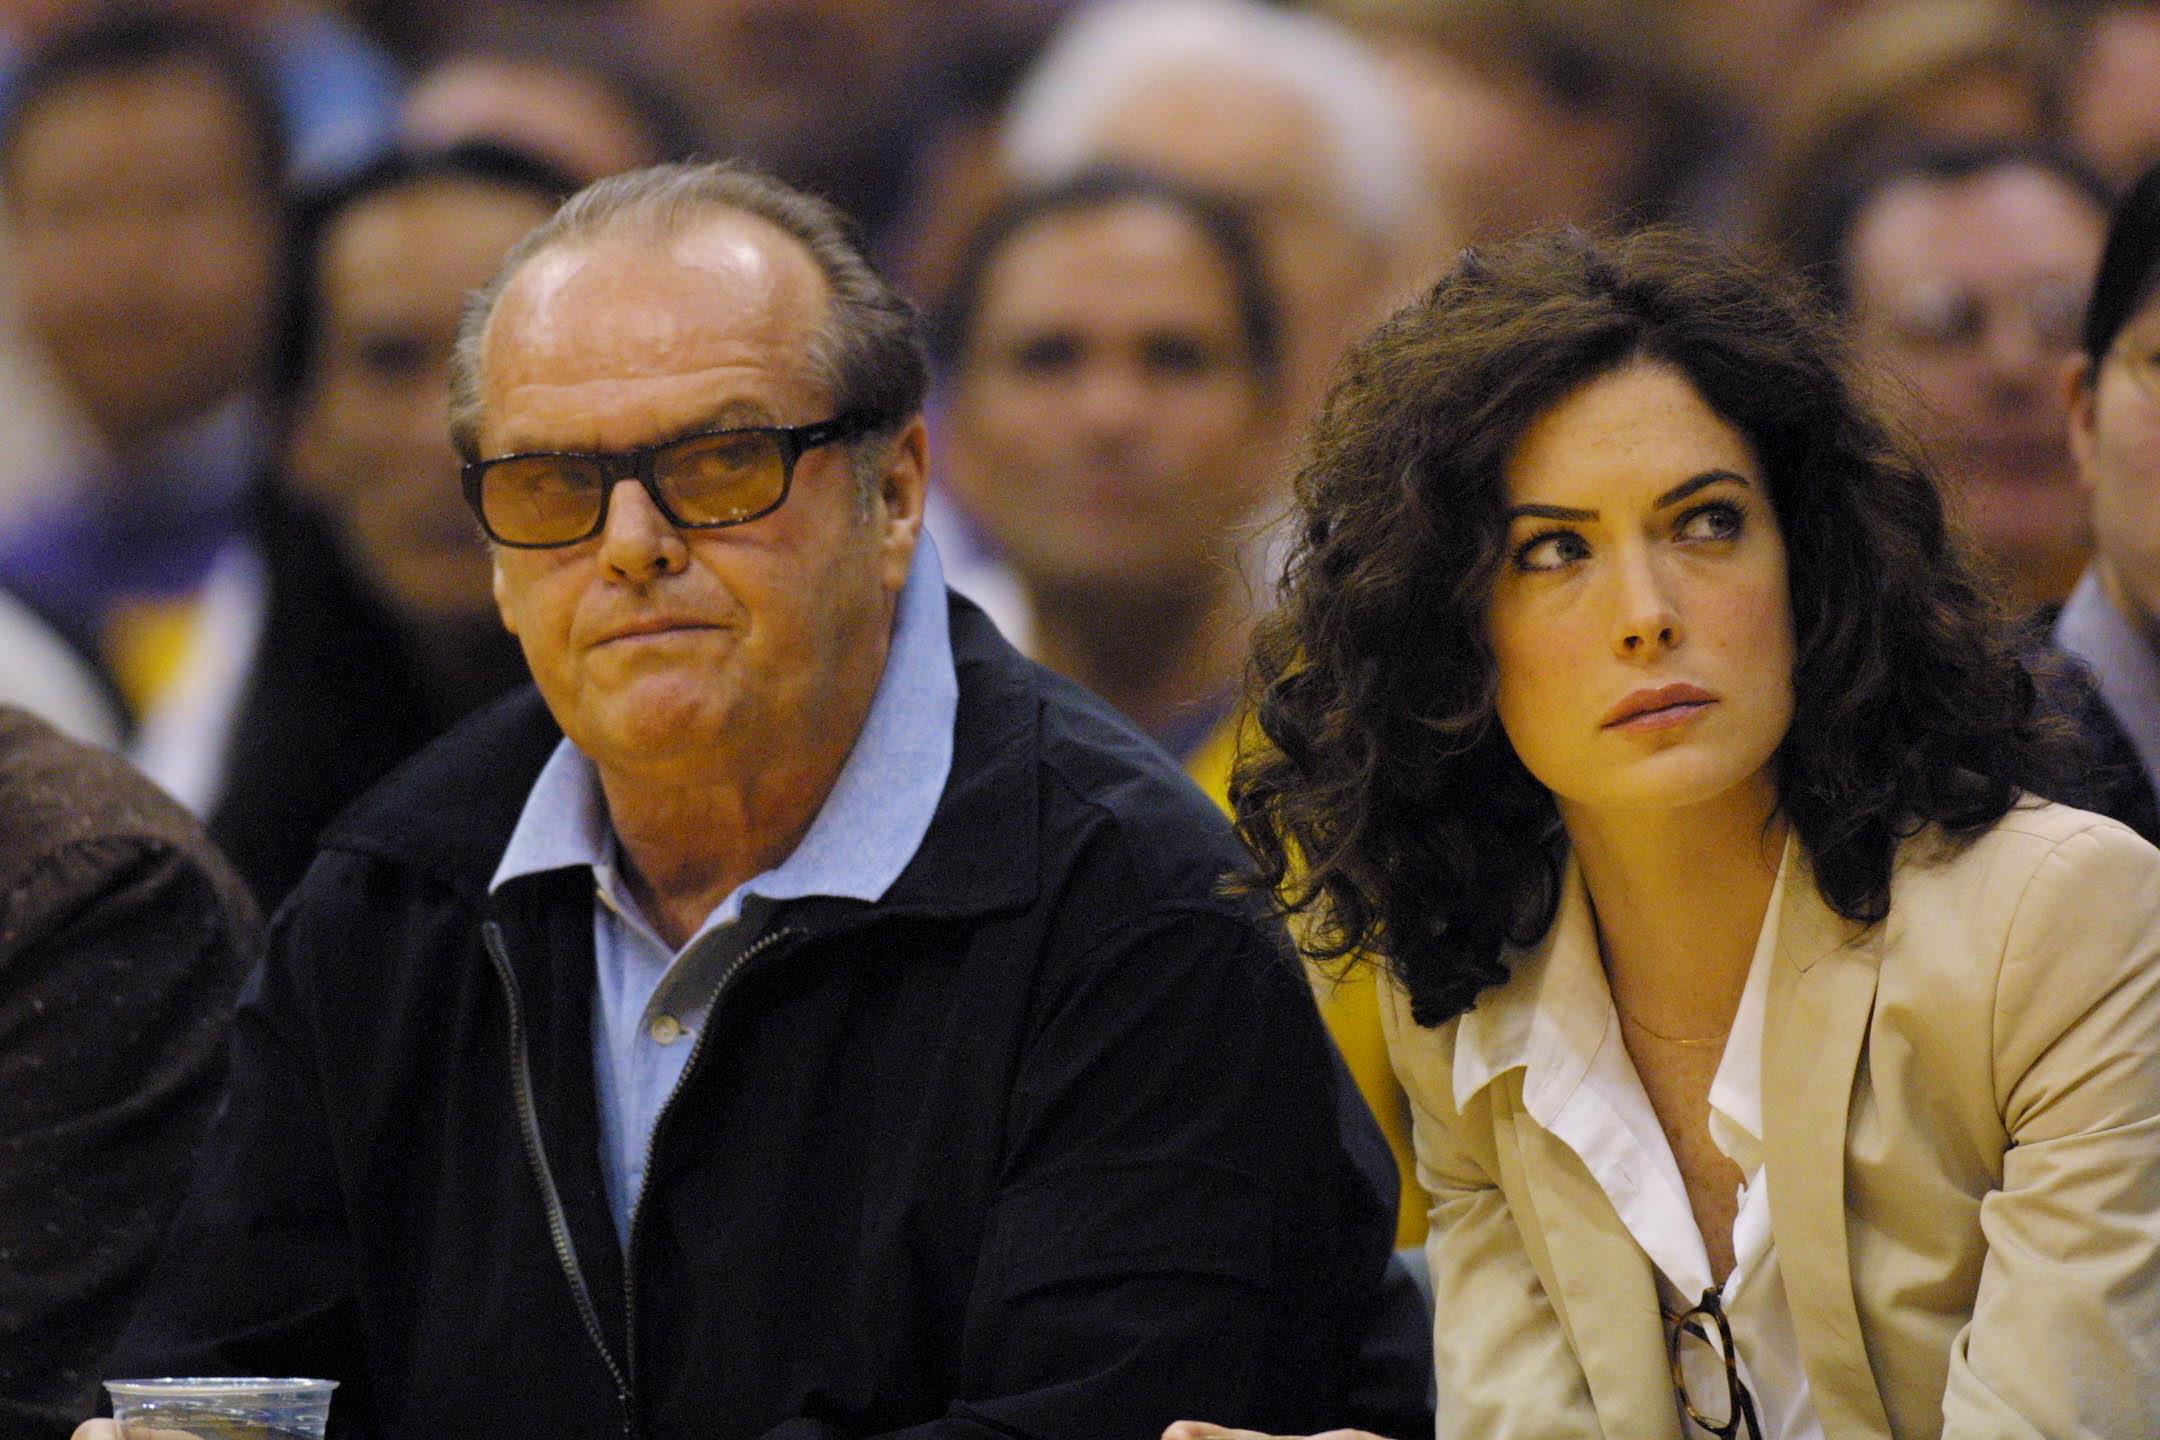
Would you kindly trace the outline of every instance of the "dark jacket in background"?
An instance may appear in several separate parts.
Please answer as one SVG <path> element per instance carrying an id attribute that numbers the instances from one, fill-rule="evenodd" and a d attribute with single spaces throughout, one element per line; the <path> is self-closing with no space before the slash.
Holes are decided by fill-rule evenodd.
<path id="1" fill-rule="evenodd" d="M 960 699 L 953 772 L 922 848 L 881 902 L 810 899 L 753 909 L 727 958 L 707 1030 L 659 1126 L 627 1255 L 605 1204 L 593 1076 L 593 883 L 579 868 L 486 888 L 530 786 L 560 736 L 537 697 L 526 692 L 474 717 L 346 816 L 275 927 L 269 961 L 241 1007 L 234 1091 L 154 1283 L 113 1364 L 129 1372 L 309 1374 L 341 1380 L 333 1422 L 366 1436 L 1069 1437 L 1151 1440 L 1169 1419 L 1200 1414 L 1291 1433 L 1342 1423 L 1355 1352 L 1372 1321 L 1393 1231 L 1392 1201 L 1351 1153 L 1383 1154 L 1368 1114 L 1338 1107 L 1340 1072 L 1300 973 L 1217 879 L 1239 859 L 1220 816 L 1167 759 L 1094 700 L 1019 658 L 971 605 L 954 602 Z"/>
<path id="2" fill-rule="evenodd" d="M 259 504 L 256 532 L 266 567 L 268 596 L 261 639 L 226 742 L 225 786 L 208 816 L 209 832 L 251 885 L 265 914 L 272 912 L 305 872 L 321 832 L 345 808 L 457 719 L 430 690 L 395 619 L 366 585 L 319 514 L 269 487 Z"/>
<path id="3" fill-rule="evenodd" d="M 2025 621 L 2020 636 L 2020 653 L 2039 688 L 2041 709 L 2075 734 L 2082 753 L 2082 770 L 2062 793 L 2046 797 L 2121 821 L 2154 845 L 2160 845 L 2160 806 L 2136 749 L 2120 724 L 2086 661 L 2053 643 L 2051 636 L 2062 607 L 2052 605 L 2041 608 Z"/>
<path id="4" fill-rule="evenodd" d="M 23 711 L 0 707 L 0 1436 L 64 1436 L 97 1405 L 101 1360 L 121 1328 L 165 1226 L 185 1190 L 193 1154 L 222 1093 L 233 999 L 257 951 L 260 921 L 241 882 L 183 810 L 119 758 L 72 743 Z"/>

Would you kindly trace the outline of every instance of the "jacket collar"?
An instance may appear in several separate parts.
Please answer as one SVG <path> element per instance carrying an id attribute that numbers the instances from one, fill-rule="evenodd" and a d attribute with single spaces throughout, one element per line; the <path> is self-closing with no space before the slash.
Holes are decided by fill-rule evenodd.
<path id="1" fill-rule="evenodd" d="M 920 848 L 886 895 L 885 908 L 923 915 L 975 915 L 1026 904 L 1038 890 L 1038 677 L 973 603 L 948 594 L 948 620 L 960 692 L 955 724 L 952 771 Z M 326 832 L 322 847 L 367 855 L 430 875 L 473 906 L 480 906 L 533 783 L 563 735 L 530 685 L 478 712 L 402 767 Z"/>

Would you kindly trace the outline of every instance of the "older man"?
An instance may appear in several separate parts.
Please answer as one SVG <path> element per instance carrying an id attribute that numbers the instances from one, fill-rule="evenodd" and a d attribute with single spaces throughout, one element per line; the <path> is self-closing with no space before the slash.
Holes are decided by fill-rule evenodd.
<path id="1" fill-rule="evenodd" d="M 667 167 L 600 182 L 519 246 L 467 321 L 451 399 L 469 495 L 495 544 L 495 592 L 539 685 L 466 724 L 349 815 L 282 916 L 239 1023 L 234 1097 L 112 1373 L 311 1373 L 339 1380 L 338 1419 L 359 1435 L 1140 1436 L 1200 1407 L 1257 1409 L 1276 1427 L 1315 1426 L 1340 1399 L 1388 1254 L 1388 1210 L 1362 1161 L 1377 1139 L 1339 1111 L 1338 1072 L 1301 979 L 1218 880 L 1235 859 L 1206 800 L 1105 708 L 1019 659 L 969 605 L 949 601 L 919 526 L 924 485 L 923 364 L 914 314 L 862 260 L 831 210 L 738 167 Z"/>

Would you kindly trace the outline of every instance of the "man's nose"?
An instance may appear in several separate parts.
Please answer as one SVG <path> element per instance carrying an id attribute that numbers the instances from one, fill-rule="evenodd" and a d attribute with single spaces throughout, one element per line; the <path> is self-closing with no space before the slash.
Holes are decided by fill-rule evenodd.
<path id="1" fill-rule="evenodd" d="M 681 532 L 663 514 L 637 478 L 627 476 L 615 482 L 609 496 L 608 511 L 600 536 L 599 560 L 610 572 L 638 584 L 681 569 L 687 564 L 687 545 Z"/>

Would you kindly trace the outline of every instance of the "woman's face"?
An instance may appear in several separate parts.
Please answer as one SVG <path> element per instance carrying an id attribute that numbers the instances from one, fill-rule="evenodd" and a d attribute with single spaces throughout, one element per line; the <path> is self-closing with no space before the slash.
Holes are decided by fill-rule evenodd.
<path id="1" fill-rule="evenodd" d="M 2149 302 L 2120 332 L 2114 345 L 2094 369 L 2070 389 L 2069 439 L 2081 482 L 2089 497 L 2096 549 L 2110 592 L 2119 605 L 2137 614 L 2148 627 L 2160 622 L 2160 301 Z"/>
<path id="2" fill-rule="evenodd" d="M 1532 421 L 1506 464 L 1507 547 L 1490 602 L 1488 629 L 1498 670 L 1498 717 L 1523 764 L 1556 796 L 1564 819 L 1586 811 L 1663 811 L 1731 799 L 1765 810 L 1776 798 L 1770 763 L 1792 720 L 1793 645 L 1785 551 L 1761 466 L 1748 441 L 1713 411 L 1679 370 L 1644 361 L 1593 379 Z"/>

